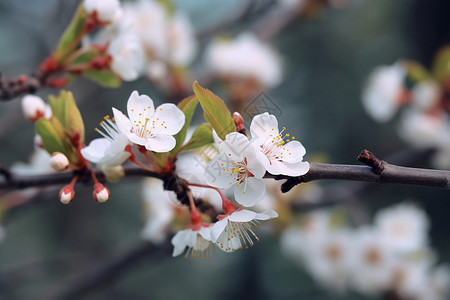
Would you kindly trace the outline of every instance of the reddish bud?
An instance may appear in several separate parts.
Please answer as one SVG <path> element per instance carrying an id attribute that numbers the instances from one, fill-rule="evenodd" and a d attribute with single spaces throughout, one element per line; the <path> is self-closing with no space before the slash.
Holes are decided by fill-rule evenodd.
<path id="1" fill-rule="evenodd" d="M 59 196 L 61 203 L 66 204 L 70 203 L 73 199 L 75 195 L 75 193 L 72 185 L 66 185 L 65 187 L 60 190 Z"/>
<path id="2" fill-rule="evenodd" d="M 245 130 L 243 117 L 237 112 L 234 112 L 233 115 L 233 120 L 235 124 L 236 128 L 236 131 L 242 134 L 246 135 L 246 130 Z"/>
<path id="3" fill-rule="evenodd" d="M 44 101 L 39 97 L 34 95 L 28 95 L 24 97 L 23 98 L 21 103 L 22 105 L 22 111 L 26 118 L 32 122 L 37 122 L 40 118 L 44 117 L 46 109 L 46 105 Z"/>
<path id="4" fill-rule="evenodd" d="M 94 186 L 93 196 L 96 201 L 100 203 L 106 202 L 110 197 L 110 193 L 109 189 L 104 186 L 100 183 L 95 183 Z"/>

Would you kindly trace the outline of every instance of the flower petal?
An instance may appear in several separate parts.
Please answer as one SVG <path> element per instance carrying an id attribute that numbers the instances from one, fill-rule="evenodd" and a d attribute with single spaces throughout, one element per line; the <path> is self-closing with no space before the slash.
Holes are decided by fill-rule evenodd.
<path id="1" fill-rule="evenodd" d="M 259 156 L 261 152 L 257 151 L 255 148 L 250 145 L 250 146 L 243 150 L 243 156 L 247 158 L 247 167 L 250 172 L 257 178 L 261 178 L 265 175 L 266 171 L 266 169 Z"/>
<path id="2" fill-rule="evenodd" d="M 135 89 L 131 94 L 128 100 L 127 105 L 127 110 L 128 116 L 131 121 L 138 120 L 145 120 L 146 118 L 150 119 L 155 113 L 154 109 L 154 105 L 152 99 L 148 96 L 144 94 L 140 95 Z"/>
<path id="3" fill-rule="evenodd" d="M 235 200 L 240 204 L 247 207 L 254 206 L 258 202 L 263 199 L 266 191 L 266 187 L 263 179 L 259 179 L 254 177 L 248 177 L 245 182 L 235 186 L 234 192 Z"/>
<path id="4" fill-rule="evenodd" d="M 114 117 L 116 124 L 120 131 L 128 136 L 132 127 L 132 123 L 131 122 L 122 112 L 117 109 L 113 107 L 113 109 L 112 107 Z"/>
<path id="5" fill-rule="evenodd" d="M 233 222 L 248 222 L 252 220 L 256 217 L 257 213 L 249 210 L 243 209 L 233 212 L 230 216 L 229 214 L 228 219 Z"/>
<path id="6" fill-rule="evenodd" d="M 267 210 L 262 213 L 258 213 L 255 217 L 255 219 L 260 220 L 267 220 L 269 219 L 278 217 L 278 213 L 273 210 Z"/>
<path id="7" fill-rule="evenodd" d="M 243 151 L 246 149 L 251 147 L 248 139 L 245 135 L 235 132 L 233 132 L 226 135 L 226 138 L 224 142 L 220 144 L 219 149 L 219 156 L 223 159 L 227 158 L 234 161 L 241 161 L 243 158 Z"/>
<path id="8" fill-rule="evenodd" d="M 178 231 L 172 239 L 171 242 L 174 247 L 173 253 L 173 257 L 180 255 L 184 250 L 188 243 L 190 236 L 188 232 L 192 230 L 187 229 L 186 230 Z"/>
<path id="9" fill-rule="evenodd" d="M 174 137 L 170 135 L 161 134 L 157 134 L 159 135 L 152 136 L 147 139 L 145 145 L 146 149 L 151 151 L 163 153 L 171 150 L 175 147 L 176 143 L 176 141 Z"/>
<path id="10" fill-rule="evenodd" d="M 225 229 L 227 225 L 228 221 L 228 217 L 225 217 L 225 218 L 217 222 L 212 226 L 211 231 L 211 237 L 213 242 L 216 242 Z"/>
<path id="11" fill-rule="evenodd" d="M 112 142 L 105 138 L 99 138 L 91 141 L 89 145 L 81 150 L 81 154 L 82 154 L 84 158 L 91 162 L 96 163 L 102 159 L 104 155 L 106 149 L 110 146 L 111 143 Z"/>
<path id="12" fill-rule="evenodd" d="M 175 105 L 171 103 L 167 103 L 161 105 L 156 108 L 156 113 L 152 117 L 151 121 L 155 121 L 155 128 L 151 129 L 153 134 L 162 134 L 175 135 L 181 130 L 184 125 L 185 121 L 185 116 L 183 112 Z"/>
<path id="13" fill-rule="evenodd" d="M 232 161 L 226 161 L 219 159 L 221 157 L 214 159 L 207 164 L 205 171 L 205 177 L 207 184 L 215 187 L 222 188 L 228 188 L 233 186 L 236 182 L 233 175 L 234 175 L 231 170 L 232 166 Z"/>
<path id="14" fill-rule="evenodd" d="M 270 135 L 275 136 L 279 134 L 278 123 L 276 117 L 272 115 L 268 115 L 270 114 L 266 112 L 265 113 L 257 115 L 254 117 L 250 126 L 250 131 L 253 138 L 258 138 L 261 140 L 266 140 Z"/>
<path id="15" fill-rule="evenodd" d="M 293 163 L 302 161 L 303 157 L 306 153 L 306 149 L 305 148 L 300 142 L 296 141 L 292 141 L 282 146 L 284 147 L 282 148 L 286 148 L 287 152 L 292 154 L 284 155 L 283 160 L 283 161 Z"/>
<path id="16" fill-rule="evenodd" d="M 270 163 L 265 165 L 267 171 L 273 175 L 277 175 L 281 174 L 289 176 L 300 176 L 306 174 L 309 170 L 310 166 L 308 162 L 301 162 L 291 163 L 274 160 Z"/>

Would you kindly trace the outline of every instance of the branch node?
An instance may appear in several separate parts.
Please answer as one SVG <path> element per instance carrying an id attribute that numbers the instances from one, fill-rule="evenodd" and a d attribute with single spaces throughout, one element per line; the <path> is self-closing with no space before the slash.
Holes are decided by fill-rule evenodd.
<path id="1" fill-rule="evenodd" d="M 366 149 L 365 149 L 358 155 L 357 160 L 364 164 L 365 164 L 370 167 L 374 173 L 378 175 L 382 175 L 384 173 L 386 166 L 386 162 L 382 161 L 384 160 L 379 160 L 373 153 Z"/>

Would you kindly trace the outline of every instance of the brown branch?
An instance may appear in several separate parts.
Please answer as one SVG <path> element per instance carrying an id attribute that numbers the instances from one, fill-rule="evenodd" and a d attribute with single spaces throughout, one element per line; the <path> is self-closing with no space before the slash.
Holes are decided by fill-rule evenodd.
<path id="1" fill-rule="evenodd" d="M 368 151 L 364 150 L 358 158 L 361 161 L 368 164 L 368 166 L 347 165 L 316 163 L 311 163 L 309 172 L 302 176 L 296 177 L 276 176 L 275 178 L 279 180 L 284 179 L 288 179 L 282 186 L 282 192 L 287 192 L 299 183 L 326 179 L 370 182 L 388 184 L 404 184 L 442 188 L 446 189 L 450 189 L 450 171 L 425 169 L 405 167 L 390 164 L 379 160 Z"/>
<path id="2" fill-rule="evenodd" d="M 450 171 L 414 168 L 397 166 L 383 162 L 383 167 L 381 172 L 377 169 L 374 171 L 371 167 L 367 166 L 319 163 L 311 162 L 309 172 L 302 176 L 297 177 L 275 176 L 267 174 L 268 178 L 272 177 L 278 180 L 288 179 L 282 186 L 282 191 L 287 192 L 299 183 L 320 180 L 335 180 L 358 181 L 380 183 L 417 185 L 450 189 Z M 68 183 L 76 173 L 66 173 L 50 174 L 31 176 L 20 176 L 12 175 L 9 180 L 4 179 L 0 180 L 0 189 L 19 189 L 24 188 Z M 164 176 L 155 172 L 148 171 L 135 166 L 124 166 L 125 177 L 155 177 L 164 181 L 166 189 L 174 191 L 179 194 L 183 193 L 184 180 L 171 176 Z M 89 182 L 91 177 L 86 174 L 77 174 L 82 176 L 80 181 Z M 103 173 L 99 170 L 95 170 L 95 173 L 100 180 L 104 179 Z"/>
<path id="3" fill-rule="evenodd" d="M 0 100 L 5 101 L 10 100 L 16 97 L 27 94 L 32 94 L 36 92 L 40 89 L 46 86 L 46 82 L 48 77 L 52 74 L 39 70 L 34 72 L 29 76 L 23 75 L 10 79 L 5 79 L 0 75 Z"/>

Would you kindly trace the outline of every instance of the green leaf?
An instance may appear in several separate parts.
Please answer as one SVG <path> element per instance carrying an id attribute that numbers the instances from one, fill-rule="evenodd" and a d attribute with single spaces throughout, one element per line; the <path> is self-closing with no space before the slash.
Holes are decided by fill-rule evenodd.
<path id="1" fill-rule="evenodd" d="M 430 76 L 429 72 L 419 63 L 414 61 L 406 61 L 404 62 L 407 74 L 407 79 L 412 80 L 410 81 L 414 84 L 428 79 Z"/>
<path id="2" fill-rule="evenodd" d="M 122 82 L 119 76 L 118 76 L 109 70 L 107 69 L 103 69 L 101 70 L 87 70 L 82 73 L 82 76 L 94 81 L 104 87 L 112 87 L 110 88 L 118 87 L 120 86 Z"/>
<path id="3" fill-rule="evenodd" d="M 56 152 L 60 152 L 64 153 L 68 150 L 66 146 L 65 140 L 65 134 L 64 129 L 60 122 L 54 116 L 50 119 L 40 118 L 36 123 L 36 132 L 42 139 L 43 145 L 45 149 L 50 154 Z"/>
<path id="4" fill-rule="evenodd" d="M 196 80 L 193 85 L 193 89 L 203 109 L 204 113 L 205 120 L 209 122 L 218 135 L 222 140 L 225 140 L 225 137 L 228 133 L 235 132 L 235 125 L 230 113 L 223 100 L 211 92 L 211 91 L 200 86 Z"/>
<path id="5" fill-rule="evenodd" d="M 77 49 L 81 40 L 84 30 L 86 22 L 88 18 L 88 14 L 85 10 L 82 2 L 79 6 L 71 22 L 65 31 L 60 40 L 56 50 L 54 58 L 58 64 L 60 63 Z"/>
<path id="6" fill-rule="evenodd" d="M 89 49 L 89 50 L 81 54 L 71 61 L 71 66 L 75 65 L 80 64 L 90 63 L 92 60 L 100 55 L 100 53 L 98 49 Z"/>
<path id="7" fill-rule="evenodd" d="M 75 101 L 72 93 L 62 90 L 59 97 L 49 96 L 49 103 L 51 107 L 53 115 L 57 118 L 69 136 L 69 139 L 79 133 L 82 142 L 84 142 L 84 124 L 82 118 Z"/>
<path id="8" fill-rule="evenodd" d="M 212 132 L 212 128 L 210 124 L 206 123 L 199 125 L 195 130 L 191 138 L 188 143 L 186 143 L 183 147 L 183 151 L 195 149 L 205 145 L 210 144 L 214 142 Z"/>
<path id="9" fill-rule="evenodd" d="M 177 105 L 180 110 L 184 112 L 185 118 L 185 123 L 183 127 L 174 137 L 176 140 L 176 147 L 169 152 L 172 154 L 176 153 L 178 149 L 182 146 L 186 137 L 187 130 L 190 124 L 195 110 L 198 104 L 198 100 L 196 96 L 194 95 L 193 95 L 183 100 Z"/>
<path id="10" fill-rule="evenodd" d="M 446 79 L 450 77 L 450 46 L 448 46 L 441 48 L 441 49 L 436 56 L 433 65 L 433 73 L 437 80 L 442 81 L 448 80 Z"/>

